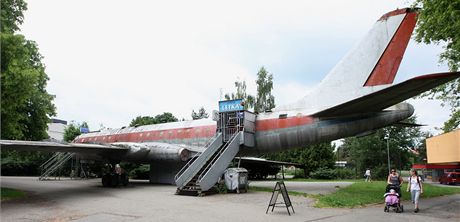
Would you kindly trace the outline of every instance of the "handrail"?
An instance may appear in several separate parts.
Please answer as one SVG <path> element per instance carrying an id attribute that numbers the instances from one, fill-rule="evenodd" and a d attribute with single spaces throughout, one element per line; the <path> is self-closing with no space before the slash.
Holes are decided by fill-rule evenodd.
<path id="1" fill-rule="evenodd" d="M 58 152 L 48 163 L 43 166 L 44 169 L 45 167 L 45 169 L 49 167 L 59 160 L 62 156 L 63 154 L 62 152 Z"/>
<path id="2" fill-rule="evenodd" d="M 186 165 L 183 166 L 179 172 L 175 175 L 174 180 L 177 180 L 185 171 L 193 162 L 195 158 L 196 157 L 202 154 L 199 152 L 197 153 L 188 161 Z"/>
<path id="3" fill-rule="evenodd" d="M 43 168 L 45 164 L 46 164 L 51 161 L 54 157 L 58 155 L 60 152 L 55 152 L 52 156 L 51 158 L 50 156 L 50 158 L 38 167 Z"/>
<path id="4" fill-rule="evenodd" d="M 216 161 L 221 155 L 233 142 L 237 137 L 238 134 L 239 136 L 239 132 L 237 132 L 233 134 L 229 140 L 225 145 L 224 147 L 220 149 L 217 153 L 214 154 L 214 157 L 205 168 L 199 176 L 198 179 L 199 182 L 202 178 L 209 170 L 214 164 Z"/>
<path id="5" fill-rule="evenodd" d="M 56 160 L 57 162 L 62 153 L 60 152 L 56 152 L 56 153 L 44 163 L 40 166 L 40 169 L 41 175 L 44 175 L 48 169 L 48 168 L 54 164 L 55 164 Z"/>
<path id="6" fill-rule="evenodd" d="M 42 168 L 42 173 L 40 177 L 39 176 L 39 180 L 41 180 L 48 177 L 58 169 L 66 162 L 76 154 L 67 152 L 65 153 L 60 153 L 56 155 L 55 155 L 51 158 L 49 158 L 53 160 L 48 161 L 47 160 L 48 164 Z"/>
<path id="7" fill-rule="evenodd" d="M 66 155 L 61 159 L 55 162 L 57 163 L 53 165 L 41 176 L 41 178 L 50 176 L 53 173 L 68 160 L 75 154 L 71 153 L 66 153 Z"/>
<path id="8" fill-rule="evenodd" d="M 194 158 L 199 156 L 203 153 L 196 153 L 187 163 L 187 164 L 183 166 L 179 172 L 175 175 L 174 180 L 176 181 L 188 168 L 195 160 Z M 219 136 L 219 133 L 218 133 L 213 136 L 213 137 L 209 139 L 205 146 L 206 148 L 211 145 L 214 140 Z"/>

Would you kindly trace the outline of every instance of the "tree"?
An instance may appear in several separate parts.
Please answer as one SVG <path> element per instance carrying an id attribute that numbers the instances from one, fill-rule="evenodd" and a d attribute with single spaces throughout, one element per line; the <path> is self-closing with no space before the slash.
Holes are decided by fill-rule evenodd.
<path id="1" fill-rule="evenodd" d="M 201 119 L 206 118 L 210 117 L 209 116 L 209 115 L 204 108 L 205 107 L 201 107 L 198 112 L 197 114 L 193 109 L 192 111 L 192 115 L 191 115 L 193 120 Z"/>
<path id="2" fill-rule="evenodd" d="M 267 159 L 279 161 L 299 163 L 304 164 L 307 174 L 321 168 L 333 168 L 334 164 L 335 157 L 333 152 L 334 148 L 330 143 L 321 143 L 319 144 L 311 145 L 304 148 L 297 149 L 285 151 L 280 152 L 266 155 Z"/>
<path id="3" fill-rule="evenodd" d="M 162 123 L 173 122 L 177 122 L 178 120 L 173 114 L 168 112 L 164 112 L 163 114 L 156 115 L 155 117 L 147 116 L 139 116 L 132 120 L 130 124 L 130 127 L 136 126 L 149 125 Z"/>
<path id="4" fill-rule="evenodd" d="M 451 71 L 456 71 L 459 69 L 460 61 L 460 0 L 416 0 L 414 5 L 421 7 L 418 17 L 415 40 L 420 43 L 421 42 L 428 44 L 434 43 L 438 44 L 442 42 L 445 43 L 444 50 L 440 55 L 440 62 L 447 62 Z M 442 128 L 446 133 L 453 130 L 460 126 L 460 78 L 450 82 L 433 89 L 427 93 L 422 94 L 422 97 L 441 100 L 443 106 L 447 104 L 451 107 L 450 119 L 444 123 Z"/>
<path id="5" fill-rule="evenodd" d="M 132 120 L 129 126 L 131 127 L 138 126 L 146 125 L 157 124 L 156 119 L 154 117 L 148 116 L 137 116 L 136 118 Z"/>
<path id="6" fill-rule="evenodd" d="M 45 66 L 41 61 L 43 58 L 39 52 L 36 43 L 27 39 L 22 35 L 13 33 L 19 30 L 18 25 L 22 23 L 23 19 L 23 12 L 26 8 L 26 3 L 22 1 L 9 0 L 1 2 L 1 26 L 2 33 L 0 34 L 1 42 L 1 139 L 28 140 L 40 140 L 48 138 L 47 131 L 47 125 L 50 117 L 55 115 L 56 108 L 53 103 L 54 96 L 47 93 L 46 88 L 46 84 L 49 79 L 45 71 Z"/>
<path id="7" fill-rule="evenodd" d="M 0 15 L 1 27 L 1 33 L 12 33 L 16 31 L 19 31 L 19 25 L 23 23 L 24 16 L 23 15 L 23 11 L 27 10 L 27 4 L 22 0 L 2 0 L 1 3 Z"/>
<path id="8" fill-rule="evenodd" d="M 378 178 L 383 178 L 388 175 L 387 152 L 387 141 L 384 139 L 386 135 L 389 135 L 388 143 L 390 152 L 390 158 L 391 166 L 400 169 L 405 169 L 410 168 L 411 164 L 410 160 L 412 155 L 408 150 L 418 146 L 422 139 L 422 134 L 418 127 L 399 127 L 392 126 L 377 130 L 374 134 L 362 137 L 352 137 L 344 139 L 344 142 L 341 148 L 341 152 L 348 153 L 349 156 L 347 160 L 356 167 L 357 172 L 364 173 L 367 167 L 373 171 L 373 175 Z M 416 117 L 412 117 L 408 119 L 409 123 L 416 123 Z"/>
<path id="9" fill-rule="evenodd" d="M 414 158 L 414 163 L 418 163 L 425 164 L 427 163 L 427 154 L 426 143 L 426 139 L 422 139 L 416 150 L 417 152 L 418 150 L 418 156 L 417 154 Z M 423 132 L 422 135 L 423 138 L 429 138 L 433 136 L 431 133 L 432 132 Z"/>
<path id="10" fill-rule="evenodd" d="M 80 128 L 89 128 L 87 123 L 86 122 L 80 123 L 82 124 L 77 124 L 73 122 L 72 122 L 65 128 L 64 133 L 64 141 L 68 142 L 72 142 L 77 136 L 81 135 L 81 133 Z"/>
<path id="11" fill-rule="evenodd" d="M 1 151 L 1 176 L 36 176 L 40 174 L 40 168 L 39 166 L 51 157 L 51 153 L 42 152 L 34 151 L 21 151 L 21 152 L 13 150 L 7 151 Z"/>
<path id="12" fill-rule="evenodd" d="M 226 94 L 225 95 L 225 99 L 228 100 L 239 99 L 243 99 L 245 103 L 244 102 L 244 107 L 245 109 L 249 109 L 254 107 L 255 100 L 254 96 L 247 94 L 246 89 L 246 85 L 245 81 L 236 81 L 235 84 L 236 89 L 236 93 Z"/>
<path id="13" fill-rule="evenodd" d="M 37 45 L 34 41 L 28 40 L 22 35 L 14 33 L 20 30 L 19 25 L 23 24 L 23 11 L 27 9 L 27 4 L 22 0 L 5 0 L 0 2 L 0 23 L 1 31 L 0 35 L 1 55 L 1 66 L 0 70 L 1 80 L 1 139 L 24 140 L 42 140 L 48 138 L 47 132 L 47 125 L 50 117 L 55 115 L 55 107 L 53 103 L 54 96 L 47 93 L 46 88 L 48 77 L 45 72 L 45 66 L 41 61 L 43 58 L 39 52 Z M 33 151 L 29 152 L 3 151 L 1 154 L 1 171 L 2 175 L 38 175 L 38 166 L 51 156 L 47 153 L 37 152 Z"/>
<path id="14" fill-rule="evenodd" d="M 256 82 L 257 86 L 257 96 L 255 105 L 254 110 L 257 113 L 262 112 L 269 111 L 275 107 L 275 101 L 274 96 L 270 93 L 273 88 L 273 75 L 268 73 L 264 67 L 261 67 L 261 68 L 257 74 L 257 78 Z"/>
<path id="15" fill-rule="evenodd" d="M 173 114 L 168 112 L 164 112 L 163 114 L 156 115 L 155 118 L 157 123 L 162 123 L 173 122 L 177 122 L 178 120 Z"/>

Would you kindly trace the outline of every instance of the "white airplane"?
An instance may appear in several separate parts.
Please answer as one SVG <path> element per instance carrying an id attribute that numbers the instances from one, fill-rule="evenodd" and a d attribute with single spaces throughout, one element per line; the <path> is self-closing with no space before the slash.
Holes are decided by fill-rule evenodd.
<path id="1" fill-rule="evenodd" d="M 256 114 L 241 110 L 240 100 L 221 102 L 220 111 L 217 122 L 210 119 L 178 122 L 107 130 L 80 135 L 70 144 L 47 142 L 15 141 L 1 140 L 2 149 L 29 150 L 37 150 L 55 152 L 75 152 L 87 159 L 100 159 L 113 163 L 121 161 L 128 161 L 151 164 L 150 175 L 150 183 L 176 183 L 179 191 L 199 192 L 209 190 L 217 181 L 231 160 L 237 155 L 254 155 L 291 149 L 352 136 L 364 133 L 397 123 L 410 117 L 415 111 L 410 104 L 401 102 L 449 81 L 460 77 L 460 72 L 451 72 L 425 75 L 413 78 L 398 84 L 392 84 L 416 23 L 417 13 L 415 9 L 406 8 L 392 11 L 385 14 L 378 20 L 362 41 L 353 48 L 327 75 L 313 91 L 295 103 L 278 107 L 270 112 Z"/>

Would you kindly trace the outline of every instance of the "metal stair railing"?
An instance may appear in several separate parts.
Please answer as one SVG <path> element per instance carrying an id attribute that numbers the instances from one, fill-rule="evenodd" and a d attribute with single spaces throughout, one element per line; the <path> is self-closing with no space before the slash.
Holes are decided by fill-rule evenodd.
<path id="1" fill-rule="evenodd" d="M 39 166 L 40 169 L 42 174 L 43 174 L 45 169 L 46 169 L 57 160 L 57 158 L 63 153 L 59 152 L 55 152 L 49 159 Z"/>
<path id="2" fill-rule="evenodd" d="M 61 154 L 56 156 L 55 159 L 56 160 L 49 163 L 47 168 L 45 168 L 45 172 L 43 173 L 39 179 L 41 180 L 45 179 L 62 167 L 62 165 L 68 161 L 69 159 L 73 157 L 74 153 L 61 153 Z"/>
<path id="3" fill-rule="evenodd" d="M 40 169 L 43 169 L 45 165 L 47 165 L 50 161 L 54 160 L 54 158 L 58 155 L 60 155 L 60 152 L 55 152 L 50 158 L 39 166 Z"/>
<path id="4" fill-rule="evenodd" d="M 202 154 L 202 152 L 197 152 L 187 163 L 187 164 L 182 167 L 179 172 L 175 175 L 174 180 L 176 181 L 184 172 L 195 160 L 196 158 Z M 218 134 L 216 134 L 210 139 L 206 142 L 205 147 L 208 147 L 218 136 Z"/>
<path id="5" fill-rule="evenodd" d="M 42 173 L 40 177 L 39 176 L 39 180 L 43 180 L 47 178 L 52 174 L 55 172 L 65 163 L 71 158 L 74 156 L 74 153 L 58 153 L 54 155 L 53 155 L 49 160 L 45 162 L 47 164 L 42 164 Z"/>
<path id="6" fill-rule="evenodd" d="M 57 162 L 62 155 L 62 153 L 60 152 L 55 152 L 51 158 L 46 161 L 41 166 L 40 164 L 41 177 L 40 175 L 39 180 L 42 180 L 44 177 L 45 172 L 51 167 L 49 166 L 51 166 Z"/>
<path id="7" fill-rule="evenodd" d="M 179 172 L 175 177 L 175 181 L 178 188 L 183 188 L 187 183 L 193 179 L 193 178 L 206 163 L 222 145 L 222 135 L 223 134 L 219 133 L 214 137 L 214 139 L 210 144 L 195 160 L 191 159 Z"/>
<path id="8" fill-rule="evenodd" d="M 232 136 L 222 149 L 221 148 L 218 152 L 198 177 L 198 184 L 202 191 L 206 191 L 213 187 L 216 182 L 217 182 L 219 178 L 237 154 L 239 150 L 240 144 L 240 139 L 243 132 L 239 131 Z"/>

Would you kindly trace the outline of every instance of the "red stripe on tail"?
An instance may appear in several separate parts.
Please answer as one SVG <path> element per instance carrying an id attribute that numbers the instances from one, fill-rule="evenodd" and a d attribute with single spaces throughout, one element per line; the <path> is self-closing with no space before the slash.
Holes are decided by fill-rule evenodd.
<path id="1" fill-rule="evenodd" d="M 417 12 L 410 12 L 406 14 L 406 15 L 392 39 L 385 50 L 383 54 L 380 58 L 377 64 L 364 85 L 365 86 L 373 86 L 393 83 L 395 77 L 400 64 L 414 28 L 416 24 L 416 20 Z"/>

